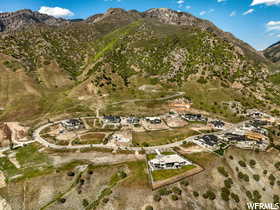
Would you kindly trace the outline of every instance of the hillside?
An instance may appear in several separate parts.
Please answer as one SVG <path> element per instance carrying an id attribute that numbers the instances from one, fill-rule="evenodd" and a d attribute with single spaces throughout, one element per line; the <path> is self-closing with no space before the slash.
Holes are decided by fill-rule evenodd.
<path id="1" fill-rule="evenodd" d="M 222 97 L 209 98 L 207 103 L 222 105 L 226 101 L 236 100 L 246 107 L 259 106 L 271 111 L 271 104 L 278 103 L 279 94 L 276 88 L 267 80 L 271 63 L 260 54 L 247 44 L 237 39 L 233 35 L 224 32 L 208 21 L 197 18 L 187 13 L 176 12 L 169 9 L 152 9 L 142 13 L 134 10 L 128 11 L 121 9 L 110 9 L 105 13 L 92 16 L 85 20 L 75 21 L 68 21 L 51 17 L 27 10 L 11 13 L 1 13 L 0 20 L 6 22 L 5 31 L 0 34 L 1 43 L 0 50 L 1 56 L 0 69 L 8 75 L 8 79 L 2 81 L 0 85 L 4 87 L 10 85 L 9 89 L 0 89 L 0 96 L 7 97 L 0 105 L 6 109 L 2 114 L 2 119 L 9 119 L 23 112 L 22 120 L 51 116 L 66 113 L 95 111 L 98 107 L 108 111 L 113 110 L 108 104 L 118 101 L 139 98 L 154 98 L 166 96 L 178 91 L 185 92 L 187 96 L 193 99 L 197 107 L 211 111 L 217 108 L 206 105 L 202 96 L 205 88 L 210 88 L 213 95 Z M 142 85 L 157 85 L 161 89 L 151 94 L 141 90 Z M 117 106 L 115 110 L 125 110 L 129 113 L 136 109 Z M 215 110 L 224 116 L 231 114 L 227 111 Z M 150 107 L 144 106 L 141 112 L 148 112 Z M 189 92 L 193 87 L 197 87 L 198 93 Z M 22 27 L 11 27 L 19 22 L 23 23 Z M 49 104 L 48 99 L 52 99 L 57 102 Z M 18 84 L 22 88 L 20 92 L 16 89 Z M 32 107 L 28 103 L 32 97 Z M 11 85 L 14 81 L 17 85 Z"/>

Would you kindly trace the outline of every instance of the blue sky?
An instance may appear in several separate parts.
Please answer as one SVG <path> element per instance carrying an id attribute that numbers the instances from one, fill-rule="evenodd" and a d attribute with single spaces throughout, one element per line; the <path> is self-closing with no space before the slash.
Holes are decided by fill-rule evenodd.
<path id="1" fill-rule="evenodd" d="M 140 11 L 144 11 L 151 8 L 169 8 L 186 12 L 188 12 L 198 17 L 209 20 L 225 31 L 231 32 L 238 38 L 243 40 L 259 50 L 264 48 L 280 40 L 280 0 L 1 0 L 0 11 L 4 12 L 9 11 L 13 11 L 21 9 L 30 9 L 66 18 L 84 18 L 97 13 L 103 13 L 109 8 L 114 8 L 135 9 Z"/>

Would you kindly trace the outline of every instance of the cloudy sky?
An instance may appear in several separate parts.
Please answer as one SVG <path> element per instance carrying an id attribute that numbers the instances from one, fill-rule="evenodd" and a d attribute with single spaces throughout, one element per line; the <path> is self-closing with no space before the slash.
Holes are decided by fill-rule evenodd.
<path id="1" fill-rule="evenodd" d="M 280 40 L 280 0 L 5 0 L 1 0 L 0 9 L 1 12 L 13 11 L 21 9 L 30 9 L 58 17 L 69 18 L 84 18 L 97 13 L 103 13 L 109 8 L 113 8 L 136 9 L 140 11 L 144 11 L 151 8 L 169 8 L 180 11 L 188 12 L 198 17 L 210 20 L 223 30 L 233 33 L 237 37 L 247 42 L 258 50 L 263 49 L 272 44 Z"/>

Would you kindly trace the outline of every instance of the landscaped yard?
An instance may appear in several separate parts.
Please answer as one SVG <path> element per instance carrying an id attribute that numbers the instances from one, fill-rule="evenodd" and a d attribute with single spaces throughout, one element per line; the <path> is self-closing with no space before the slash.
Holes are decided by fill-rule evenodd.
<path id="1" fill-rule="evenodd" d="M 196 168 L 196 166 L 194 165 L 186 165 L 179 169 L 174 169 L 162 170 L 158 170 L 152 171 L 153 180 L 156 181 L 160 181 L 170 178 L 174 176 L 176 176 L 192 169 Z"/>
<path id="2" fill-rule="evenodd" d="M 134 132 L 133 135 L 133 139 L 132 141 L 134 145 L 146 146 L 161 145 L 162 145 L 182 140 L 188 137 L 199 134 L 197 132 L 192 130 L 188 128 L 176 128 L 178 129 L 160 131 L 140 132 Z"/>

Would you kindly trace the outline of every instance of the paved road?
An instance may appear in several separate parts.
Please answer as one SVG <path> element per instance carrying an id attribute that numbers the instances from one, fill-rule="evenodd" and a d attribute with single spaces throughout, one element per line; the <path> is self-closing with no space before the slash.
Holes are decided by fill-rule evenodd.
<path id="1" fill-rule="evenodd" d="M 62 121 L 56 121 L 58 122 L 50 123 L 46 124 L 36 129 L 33 134 L 33 139 L 41 144 L 46 147 L 60 150 L 69 149 L 74 149 L 95 148 L 116 149 L 118 148 L 133 151 L 140 151 L 144 149 L 144 150 L 149 151 L 154 151 L 155 149 L 162 150 L 168 149 L 170 148 L 177 147 L 183 144 L 184 141 L 191 141 L 196 137 L 205 135 L 206 134 L 202 134 L 194 136 L 189 137 L 180 141 L 164 145 L 155 146 L 147 147 L 121 147 L 105 145 L 101 144 L 77 145 L 70 145 L 72 146 L 66 145 L 58 145 L 50 143 L 40 136 L 41 131 L 50 126 L 54 124 L 60 123 Z M 222 131 L 210 133 L 207 134 L 222 134 L 232 130 L 241 126 L 248 121 L 245 121 L 234 125 L 228 129 Z"/>

